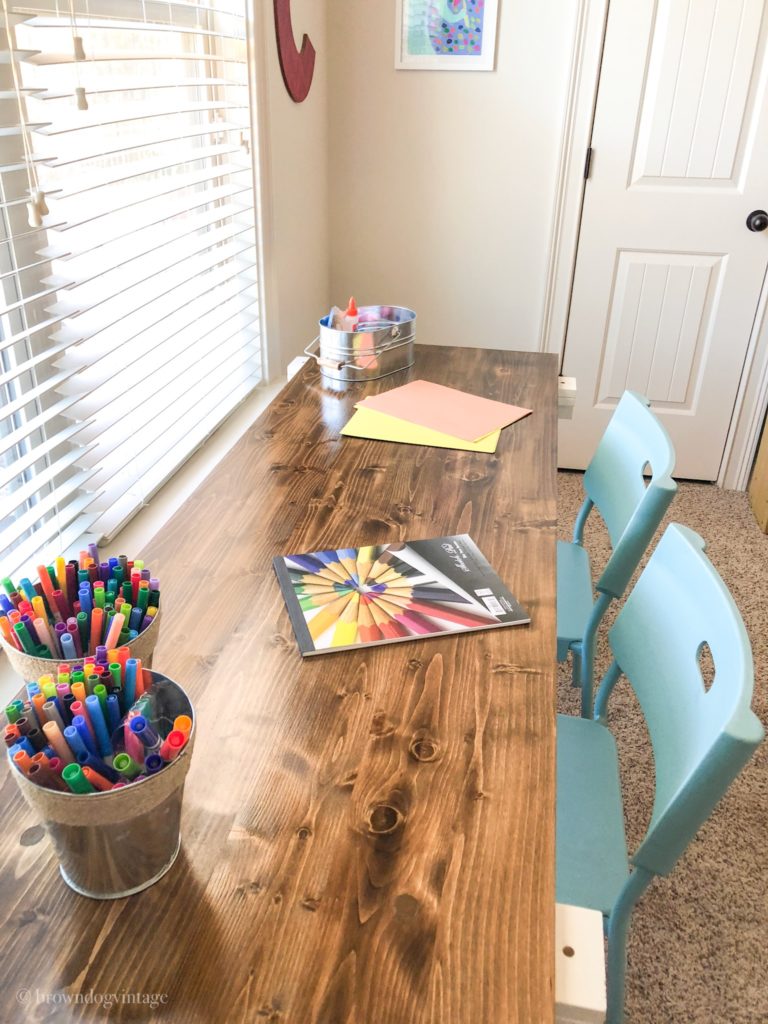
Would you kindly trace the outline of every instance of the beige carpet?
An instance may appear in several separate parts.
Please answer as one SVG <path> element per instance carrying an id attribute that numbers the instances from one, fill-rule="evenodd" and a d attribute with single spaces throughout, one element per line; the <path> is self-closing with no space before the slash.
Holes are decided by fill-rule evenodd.
<path id="1" fill-rule="evenodd" d="M 636 908 L 631 929 L 627 983 L 627 1024 L 767 1024 L 768 1013 L 768 742 L 759 750 L 668 877 L 657 879 Z M 728 586 L 743 617 L 752 644 L 755 664 L 755 695 L 752 706 L 764 725 L 768 724 L 768 537 L 761 533 L 750 512 L 746 495 L 704 484 L 682 483 L 667 520 L 680 522 L 698 531 L 707 542 L 707 553 Z M 651 751 L 638 706 L 623 681 L 612 696 L 610 722 L 619 744 L 630 850 L 636 845 L 649 818 L 653 791 Z M 573 521 L 583 498 L 581 473 L 559 473 L 560 537 L 569 539 Z M 603 567 L 609 550 L 604 527 L 593 513 L 585 538 L 594 566 Z M 578 692 L 569 685 L 570 661 L 559 673 L 558 711 L 578 714 Z M 596 669 L 600 675 L 611 660 L 602 628 Z"/>

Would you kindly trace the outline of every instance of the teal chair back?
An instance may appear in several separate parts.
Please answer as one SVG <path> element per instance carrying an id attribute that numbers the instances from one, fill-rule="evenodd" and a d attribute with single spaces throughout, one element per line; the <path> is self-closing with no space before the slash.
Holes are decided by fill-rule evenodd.
<path id="1" fill-rule="evenodd" d="M 727 589 L 705 554 L 702 537 L 683 526 L 669 525 L 608 635 L 614 659 L 599 689 L 595 707 L 596 720 L 605 725 L 608 699 L 621 675 L 625 675 L 637 697 L 648 728 L 655 762 L 655 797 L 651 819 L 644 838 L 630 859 L 633 866 L 608 915 L 608 1024 L 622 1024 L 623 1016 L 627 933 L 633 907 L 655 876 L 668 873 L 762 740 L 765 732 L 750 707 L 753 689 L 753 665 L 749 642 L 741 617 Z M 705 643 L 709 646 L 716 671 L 708 687 L 701 669 L 700 656 Z M 623 834 L 623 819 L 615 827 Z"/>
<path id="2" fill-rule="evenodd" d="M 564 658 L 569 648 L 573 653 L 573 682 L 582 687 L 582 716 L 591 717 L 596 633 L 601 621 L 612 601 L 621 597 L 676 493 L 677 486 L 671 475 L 674 467 L 675 452 L 667 432 L 650 410 L 648 399 L 627 390 L 620 400 L 584 476 L 585 499 L 574 525 L 573 543 L 569 546 L 559 543 L 558 559 L 568 566 L 558 578 L 558 658 Z M 597 509 L 608 529 L 612 552 L 594 587 L 599 592 L 595 601 L 588 558 L 574 561 L 574 557 L 583 547 L 584 526 L 593 508 Z M 649 467 L 651 475 L 647 483 L 644 474 Z M 568 622 L 561 631 L 561 620 Z"/>
<path id="3" fill-rule="evenodd" d="M 753 686 L 753 664 L 749 641 L 740 615 L 722 580 L 704 553 L 704 542 L 698 534 L 675 523 L 668 528 L 608 635 L 617 666 L 629 681 L 637 697 L 648 728 L 655 762 L 656 784 L 653 814 L 645 837 L 631 859 L 635 865 L 655 874 L 667 874 L 763 738 L 763 728 L 751 709 Z M 709 646 L 716 671 L 708 690 L 701 670 L 700 657 L 704 643 Z M 603 709 L 605 701 L 599 695 L 598 707 Z"/>
<path id="4" fill-rule="evenodd" d="M 596 584 L 596 589 L 615 598 L 621 597 L 677 490 L 672 474 L 675 460 L 674 448 L 665 428 L 650 411 L 648 399 L 628 390 L 620 400 L 584 476 L 584 488 L 588 498 L 579 518 L 585 517 L 593 505 L 605 522 L 611 541 L 612 553 Z M 647 484 L 643 472 L 650 463 L 651 477 Z"/>

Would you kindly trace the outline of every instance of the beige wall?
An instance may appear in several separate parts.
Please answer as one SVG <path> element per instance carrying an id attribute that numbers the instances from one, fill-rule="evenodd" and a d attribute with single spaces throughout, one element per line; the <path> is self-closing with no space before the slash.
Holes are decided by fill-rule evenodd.
<path id="1" fill-rule="evenodd" d="M 418 337 L 422 342 L 519 349 L 538 347 L 555 185 L 577 0 L 500 0 L 497 71 L 489 73 L 394 71 L 394 0 L 328 0 L 329 199 L 332 297 L 339 304 L 353 291 L 359 301 L 411 305 L 419 315 Z"/>
<path id="2" fill-rule="evenodd" d="M 264 47 L 262 60 L 266 73 L 261 82 L 263 108 L 261 112 L 265 200 L 264 219 L 265 234 L 267 325 L 270 354 L 270 375 L 274 380 L 314 336 L 315 324 L 328 305 L 329 294 L 327 105 L 328 101 L 327 76 L 326 0 L 292 0 L 293 27 L 299 42 L 306 31 L 317 52 L 313 84 L 307 99 L 298 105 L 287 95 L 278 60 L 272 0 L 254 0 L 260 17 L 255 22 Z"/>

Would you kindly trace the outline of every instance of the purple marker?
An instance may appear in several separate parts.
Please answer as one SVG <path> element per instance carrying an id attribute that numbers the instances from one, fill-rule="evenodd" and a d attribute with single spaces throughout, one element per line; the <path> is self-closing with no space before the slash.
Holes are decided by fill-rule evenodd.
<path id="1" fill-rule="evenodd" d="M 34 627 L 32 618 L 27 614 L 23 614 L 20 620 L 25 625 L 30 636 L 35 646 L 40 646 L 41 641 Z"/>

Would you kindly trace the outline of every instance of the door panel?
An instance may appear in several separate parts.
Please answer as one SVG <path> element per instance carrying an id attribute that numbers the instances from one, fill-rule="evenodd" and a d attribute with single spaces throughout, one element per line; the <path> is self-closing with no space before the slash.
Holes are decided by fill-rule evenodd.
<path id="1" fill-rule="evenodd" d="M 677 476 L 716 479 L 768 261 L 768 233 L 749 232 L 744 221 L 751 210 L 768 208 L 768 115 L 765 111 L 767 0 L 611 0 L 593 135 L 593 172 L 586 189 L 563 372 L 577 378 L 577 398 L 573 419 L 560 421 L 560 466 L 584 468 L 622 392 L 629 387 L 648 396 L 670 432 L 678 453 Z"/>

